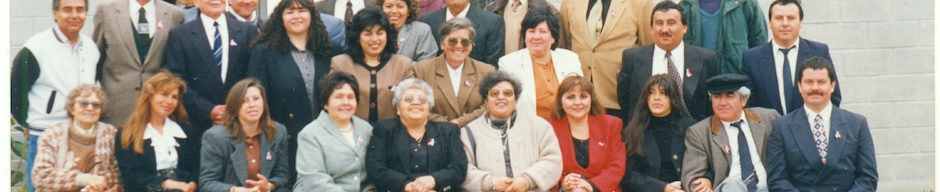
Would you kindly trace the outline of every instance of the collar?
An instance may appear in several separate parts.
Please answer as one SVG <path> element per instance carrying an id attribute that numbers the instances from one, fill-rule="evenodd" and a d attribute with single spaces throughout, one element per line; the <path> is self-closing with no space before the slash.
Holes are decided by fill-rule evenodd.
<path id="1" fill-rule="evenodd" d="M 64 34 L 58 26 L 59 25 L 54 25 L 53 29 L 53 33 L 57 41 L 63 44 L 65 44 L 71 46 L 71 42 Z M 79 34 L 77 40 L 76 46 L 73 48 L 81 48 L 82 44 L 81 38 L 81 34 Z"/>
<path id="2" fill-rule="evenodd" d="M 456 69 L 453 69 L 453 68 L 448 65 L 450 64 L 446 64 L 446 59 L 445 61 L 445 68 L 447 68 L 449 72 L 461 72 L 463 68 L 464 67 L 466 62 L 462 62 Z"/>
<path id="3" fill-rule="evenodd" d="M 452 15 L 450 9 L 448 8 L 445 10 L 446 20 L 449 20 L 456 17 L 461 18 L 466 18 L 466 16 L 468 12 L 471 8 L 471 4 L 469 2 L 468 5 L 464 8 L 462 12 L 458 13 L 456 16 Z"/>
<path id="4" fill-rule="evenodd" d="M 148 13 L 152 12 L 155 8 L 155 0 L 151 0 L 147 3 L 143 5 L 141 5 L 135 0 L 128 0 L 129 2 L 129 11 L 135 11 L 135 12 L 141 8 L 144 8 Z"/>
<path id="5" fill-rule="evenodd" d="M 74 130 L 78 130 L 81 134 L 86 135 L 95 135 L 97 129 L 98 123 L 93 123 L 91 127 L 92 128 L 87 129 L 81 128 L 77 122 L 78 121 L 72 120 L 72 127 L 74 127 Z"/>
<path id="6" fill-rule="evenodd" d="M 773 47 L 772 47 L 774 52 L 778 51 L 781 49 L 783 49 L 783 47 L 776 42 L 777 41 L 771 40 L 773 42 L 771 43 Z M 801 39 L 799 36 L 794 43 L 790 48 L 797 49 L 799 48 L 799 46 Z"/>
<path id="7" fill-rule="evenodd" d="M 664 58 L 667 51 L 663 49 L 659 46 L 655 44 L 654 45 L 654 58 Z M 678 46 L 671 51 L 673 57 L 676 58 L 678 52 L 680 55 L 684 55 L 684 41 L 680 41 Z"/>
<path id="8" fill-rule="evenodd" d="M 156 137 L 163 136 L 167 136 L 184 139 L 187 138 L 186 133 L 182 130 L 181 126 L 167 117 L 164 124 L 163 129 L 163 133 L 162 135 L 154 129 L 150 123 L 147 124 L 144 134 L 144 139 L 150 139 Z"/>
<path id="9" fill-rule="evenodd" d="M 815 112 L 809 108 L 805 105 L 805 102 L 803 107 L 806 113 L 808 118 L 813 119 L 817 114 L 822 116 L 824 120 L 826 120 L 830 119 L 833 107 L 832 102 L 828 102 L 828 103 L 819 113 Z"/>
<path id="10" fill-rule="evenodd" d="M 740 115 L 739 119 L 732 122 L 728 122 L 721 120 L 719 120 L 724 127 L 730 127 L 730 124 L 736 122 L 741 121 L 743 125 L 744 124 L 747 124 L 745 112 L 742 110 L 740 114 Z"/>
<path id="11" fill-rule="evenodd" d="M 214 22 L 218 22 L 220 28 L 227 27 L 227 22 L 226 17 L 227 17 L 224 13 L 220 14 L 218 18 L 214 20 L 208 16 L 203 13 L 200 13 L 199 16 L 202 22 L 204 27 L 208 28 L 212 28 Z"/>
<path id="12" fill-rule="evenodd" d="M 251 17 L 250 15 L 251 20 L 248 19 L 243 17 L 238 14 L 229 6 L 228 9 L 232 16 L 233 15 L 238 21 L 245 22 L 251 22 L 253 23 L 257 21 L 257 14 L 256 12 L 252 12 Z"/>

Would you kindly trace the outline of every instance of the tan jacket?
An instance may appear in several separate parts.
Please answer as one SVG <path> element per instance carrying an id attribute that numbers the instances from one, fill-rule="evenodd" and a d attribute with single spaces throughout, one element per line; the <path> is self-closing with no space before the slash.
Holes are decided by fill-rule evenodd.
<path id="1" fill-rule="evenodd" d="M 686 131 L 685 140 L 686 150 L 683 161 L 681 179 L 683 188 L 689 191 L 693 189 L 691 183 L 695 180 L 702 177 L 710 179 L 713 187 L 721 183 L 728 175 L 730 171 L 731 157 L 730 151 L 725 151 L 725 147 L 729 146 L 729 138 L 721 122 L 713 116 L 701 121 L 693 125 Z M 765 145 L 770 135 L 772 128 L 772 121 L 780 116 L 775 110 L 763 108 L 745 108 L 744 113 L 762 163 L 764 167 L 768 161 L 766 160 Z"/>
<path id="2" fill-rule="evenodd" d="M 650 16 L 652 12 L 652 6 L 649 0 L 611 0 L 609 11 L 606 20 L 599 38 L 595 44 L 590 43 L 590 37 L 594 32 L 587 29 L 587 15 L 588 5 L 587 0 L 567 0 L 562 2 L 561 11 L 561 26 L 566 35 L 567 39 L 563 39 L 565 47 L 577 53 L 581 62 L 581 66 L 586 78 L 591 79 L 594 84 L 599 103 L 603 108 L 619 109 L 616 92 L 617 80 L 617 75 L 621 67 L 621 53 L 626 49 L 651 43 Z"/>
<path id="3" fill-rule="evenodd" d="M 375 123 L 374 121 L 370 121 L 369 112 L 370 108 L 377 108 L 378 112 L 378 120 L 388 119 L 396 117 L 396 110 L 392 105 L 393 92 L 392 87 L 404 79 L 406 71 L 410 69 L 413 61 L 409 58 L 395 54 L 391 58 L 380 70 L 376 71 L 376 79 L 373 85 L 371 75 L 372 71 L 370 71 L 361 65 L 354 63 L 351 57 L 345 53 L 332 58 L 331 65 L 331 72 L 336 71 L 341 71 L 349 73 L 353 75 L 357 78 L 359 85 L 359 96 L 356 116 L 366 120 Z M 371 87 L 375 87 L 378 92 L 376 102 L 370 103 Z"/>
<path id="4" fill-rule="evenodd" d="M 431 110 L 430 121 L 449 121 L 455 119 L 459 122 L 460 127 L 479 117 L 482 113 L 486 111 L 483 99 L 478 90 L 480 82 L 485 76 L 497 70 L 491 65 L 475 60 L 468 57 L 464 62 L 458 92 L 455 96 L 453 87 L 446 62 L 445 56 L 442 55 L 431 59 L 424 60 L 413 66 L 406 74 L 407 77 L 414 77 L 422 80 L 428 83 L 434 91 L 435 100 L 435 104 Z"/>

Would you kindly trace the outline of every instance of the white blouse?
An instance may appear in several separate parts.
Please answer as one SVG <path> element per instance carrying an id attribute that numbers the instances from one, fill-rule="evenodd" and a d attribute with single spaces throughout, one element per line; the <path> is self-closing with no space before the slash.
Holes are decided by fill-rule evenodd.
<path id="1" fill-rule="evenodd" d="M 177 143 L 176 138 L 186 139 L 187 137 L 180 126 L 180 125 L 166 117 L 166 119 L 163 128 L 163 134 L 154 129 L 152 125 L 148 122 L 144 135 L 144 140 L 149 139 L 151 140 L 151 145 L 154 149 L 156 161 L 156 170 L 171 169 L 176 169 L 178 162 L 177 148 L 181 146 Z"/>

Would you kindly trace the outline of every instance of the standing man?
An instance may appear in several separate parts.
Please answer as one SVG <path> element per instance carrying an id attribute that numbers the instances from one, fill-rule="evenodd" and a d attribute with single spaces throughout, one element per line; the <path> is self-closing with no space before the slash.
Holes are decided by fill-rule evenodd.
<path id="1" fill-rule="evenodd" d="M 822 57 L 812 57 L 801 63 L 797 69 L 797 86 L 805 103 L 802 108 L 773 121 L 773 130 L 767 145 L 769 187 L 771 191 L 876 191 L 878 179 L 876 161 L 873 143 L 867 120 L 864 116 L 844 110 L 833 105 L 830 99 L 837 83 L 835 79 L 836 74 L 832 63 Z"/>
<path id="2" fill-rule="evenodd" d="M 740 74 L 742 65 L 741 54 L 749 48 L 763 44 L 768 41 L 765 21 L 757 0 L 683 0 L 679 3 L 683 8 L 690 30 L 685 37 L 685 41 L 691 44 L 709 49 L 717 52 L 718 63 L 722 73 L 736 73 Z"/>
<path id="3" fill-rule="evenodd" d="M 20 52 L 16 56 L 12 62 L 11 87 L 11 114 L 18 123 L 26 128 L 26 132 L 29 136 L 29 141 L 26 158 L 27 164 L 27 175 L 29 190 L 33 192 L 32 173 L 33 163 L 36 155 L 39 137 L 45 129 L 57 124 L 68 122 L 66 104 L 68 94 L 76 87 L 84 83 L 94 84 L 96 79 L 96 67 L 100 57 L 98 49 L 94 46 L 91 38 L 80 34 L 87 16 L 87 0 L 53 0 L 52 7 L 53 18 L 56 24 L 53 28 L 40 32 L 27 40 Z"/>
<path id="4" fill-rule="evenodd" d="M 184 22 L 189 22 L 194 20 L 198 17 L 199 13 L 198 8 L 196 8 L 194 0 L 176 0 L 175 5 L 183 10 L 184 20 Z"/>
<path id="5" fill-rule="evenodd" d="M 101 3 L 97 5 L 97 11 L 94 21 L 94 27 L 93 37 L 102 56 L 101 65 L 101 83 L 104 93 L 109 97 L 109 103 L 101 118 L 105 122 L 121 127 L 126 121 L 135 106 L 136 99 L 145 81 L 165 67 L 165 52 L 169 31 L 184 22 L 184 17 L 181 9 L 169 3 L 158 0 L 115 0 Z"/>
<path id="6" fill-rule="evenodd" d="M 231 0 L 229 3 L 230 11 L 226 12 L 226 15 L 236 18 L 238 21 L 251 23 L 252 25 L 256 26 L 259 30 L 263 28 L 264 24 L 264 20 L 258 17 L 256 10 L 260 0 Z"/>
<path id="7" fill-rule="evenodd" d="M 618 75 L 617 88 L 618 102 L 626 115 L 622 118 L 625 123 L 629 122 L 634 108 L 645 84 L 651 76 L 659 74 L 668 74 L 679 83 L 683 105 L 687 108 L 677 110 L 695 119 L 700 120 L 712 115 L 706 83 L 707 79 L 719 74 L 715 52 L 685 43 L 681 40 L 687 30 L 686 24 L 682 16 L 681 6 L 671 1 L 665 1 L 655 5 L 653 11 L 651 29 L 651 34 L 655 34 L 654 44 L 637 47 L 623 51 L 621 71 Z"/>
<path id="8" fill-rule="evenodd" d="M 802 24 L 803 13 L 799 0 L 777 0 L 771 3 L 769 10 L 770 23 L 773 36 L 773 41 L 748 50 L 743 53 L 743 73 L 753 80 L 748 86 L 754 91 L 753 101 L 749 102 L 749 107 L 761 107 L 774 109 L 781 114 L 788 114 L 803 106 L 803 101 L 798 94 L 793 77 L 798 63 L 803 63 L 806 59 L 817 56 L 831 61 L 828 46 L 825 44 L 800 38 L 799 34 Z M 835 106 L 839 106 L 841 99 L 840 87 L 836 84 L 835 91 L 830 99 Z M 837 77 L 833 76 L 833 82 L 837 81 Z"/>
<path id="9" fill-rule="evenodd" d="M 453 18 L 465 18 L 471 21 L 477 34 L 473 38 L 473 49 L 470 53 L 470 57 L 498 68 L 498 59 L 504 55 L 505 31 L 504 21 L 499 15 L 476 8 L 471 7 L 470 0 L 445 0 L 447 7 L 419 16 L 419 20 L 427 24 L 431 27 L 435 41 L 441 46 L 442 39 L 439 30 L 440 26 L 445 22 Z"/>
<path id="10" fill-rule="evenodd" d="M 346 23 L 351 22 L 354 15 L 360 10 L 368 6 L 372 6 L 372 0 L 323 0 L 315 3 L 315 7 L 319 13 L 331 15 L 341 20 Z"/>
<path id="11" fill-rule="evenodd" d="M 561 27 L 566 34 L 560 45 L 567 45 L 570 50 L 578 53 L 585 77 L 591 80 L 595 87 L 598 102 L 605 108 L 607 113 L 620 117 L 625 117 L 624 111 L 631 109 L 622 109 L 617 100 L 617 77 L 622 65 L 622 52 L 626 49 L 651 43 L 650 25 L 651 5 L 649 0 L 590 0 L 586 2 L 582 0 L 568 0 L 562 2 L 561 11 Z"/>
<path id="12" fill-rule="evenodd" d="M 740 187 L 738 191 L 767 191 L 767 172 L 764 167 L 765 155 L 765 144 L 770 134 L 772 126 L 771 122 L 781 115 L 772 110 L 763 108 L 743 108 L 748 100 L 750 91 L 745 85 L 749 81 L 747 77 L 739 74 L 721 74 L 707 80 L 708 90 L 715 115 L 699 122 L 687 130 L 685 144 L 687 149 L 684 156 L 681 180 L 683 188 L 689 191 L 711 191 L 715 188 L 734 187 Z"/>

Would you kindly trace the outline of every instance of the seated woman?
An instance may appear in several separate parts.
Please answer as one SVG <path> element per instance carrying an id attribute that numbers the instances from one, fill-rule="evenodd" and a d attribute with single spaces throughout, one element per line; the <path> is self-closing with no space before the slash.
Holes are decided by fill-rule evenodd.
<path id="1" fill-rule="evenodd" d="M 430 109 L 434 104 L 433 89 L 426 83 L 413 77 L 402 81 L 395 87 L 393 104 L 397 109 L 398 118 L 383 120 L 379 122 L 373 132 L 367 157 L 367 166 L 370 179 L 375 184 L 378 191 L 415 191 L 419 192 L 456 190 L 465 179 L 467 166 L 467 161 L 460 138 L 460 132 L 456 125 L 445 122 L 433 122 L 429 121 Z"/>
<path id="2" fill-rule="evenodd" d="M 645 85 L 632 115 L 632 119 L 625 129 L 624 134 L 626 148 L 629 153 L 628 162 L 628 170 L 621 185 L 625 189 L 644 192 L 675 191 L 682 191 L 679 183 L 685 150 L 684 139 L 684 134 L 687 128 L 696 123 L 688 114 L 680 110 L 682 106 L 676 81 L 666 74 L 653 75 Z"/>
<path id="3" fill-rule="evenodd" d="M 461 137 L 467 155 L 468 163 L 467 176 L 461 187 L 463 191 L 549 191 L 562 175 L 562 157 L 557 140 L 550 124 L 545 120 L 531 113 L 520 113 L 515 110 L 516 102 L 522 90 L 521 83 L 511 75 L 503 71 L 497 71 L 485 76 L 481 83 L 479 92 L 483 97 L 487 110 L 481 117 L 469 123 Z"/>
<path id="4" fill-rule="evenodd" d="M 620 191 L 619 184 L 625 172 L 626 154 L 621 136 L 622 122 L 619 118 L 604 114 L 604 110 L 597 102 L 593 86 L 590 81 L 582 76 L 569 76 L 560 83 L 550 122 L 558 139 L 562 153 L 564 166 L 563 172 L 565 174 L 557 187 L 567 191 L 576 191 L 576 189 L 582 189 L 586 191 Z"/>
<path id="5" fill-rule="evenodd" d="M 38 145 L 39 150 L 34 165 L 32 176 L 37 191 L 121 191 L 118 166 L 114 153 L 114 147 L 113 143 L 117 129 L 108 123 L 99 122 L 103 109 L 107 105 L 107 100 L 102 90 L 97 86 L 90 84 L 82 84 L 72 90 L 67 97 L 66 107 L 69 122 L 52 126 L 45 130 L 39 138 Z"/>
<path id="6" fill-rule="evenodd" d="M 359 99 L 359 85 L 355 77 L 348 73 L 342 72 L 333 72 L 320 81 L 321 91 L 318 98 L 324 110 L 319 113 L 319 117 L 308 125 L 299 133 L 296 169 L 298 174 L 297 182 L 294 186 L 294 191 L 303 191 L 356 192 L 374 189 L 367 180 L 365 162 L 367 147 L 372 134 L 372 126 L 364 120 L 354 116 Z"/>
<path id="7" fill-rule="evenodd" d="M 200 191 L 215 191 L 219 192 L 234 191 L 288 191 L 292 183 L 288 183 L 289 173 L 289 160 L 286 128 L 281 124 L 273 121 L 270 117 L 269 109 L 266 103 L 266 95 L 264 87 L 254 77 L 237 82 L 232 88 L 227 97 L 223 114 L 223 124 L 214 126 L 204 133 L 201 146 Z"/>
<path id="8" fill-rule="evenodd" d="M 198 162 L 198 149 L 194 149 L 194 142 L 199 142 L 200 138 L 187 138 L 186 130 L 192 131 L 187 122 L 187 114 L 183 104 L 179 102 L 186 89 L 186 84 L 179 78 L 167 71 L 162 71 L 153 76 L 145 82 L 137 99 L 135 107 L 125 125 L 117 133 L 114 141 L 116 148 L 115 153 L 124 183 L 125 191 L 182 191 L 191 192 L 197 190 L 198 167 L 194 165 Z"/>

